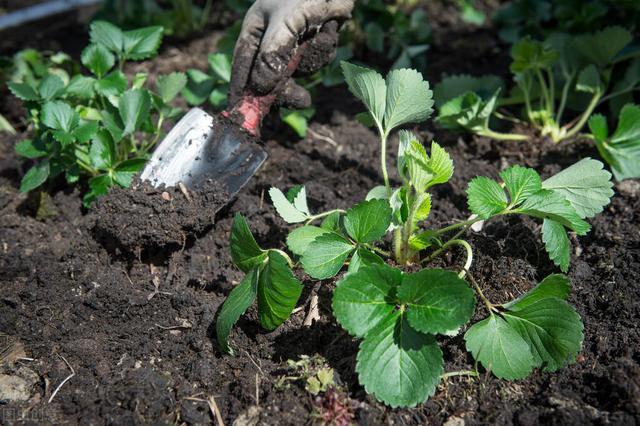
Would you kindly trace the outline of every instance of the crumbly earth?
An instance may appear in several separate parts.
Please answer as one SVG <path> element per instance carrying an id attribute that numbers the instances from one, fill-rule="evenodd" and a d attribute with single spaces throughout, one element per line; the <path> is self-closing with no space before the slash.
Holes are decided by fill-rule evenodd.
<path id="1" fill-rule="evenodd" d="M 352 118 L 362 108 L 342 87 L 316 93 L 317 112 L 308 137 L 300 141 L 273 116 L 265 125 L 263 134 L 270 157 L 256 176 L 230 204 L 201 226 L 194 226 L 185 241 L 178 233 L 167 232 L 169 244 L 152 244 L 141 250 L 114 250 L 105 241 L 105 221 L 128 223 L 168 203 L 161 194 L 147 191 L 120 216 L 98 207 L 89 212 L 82 208 L 80 191 L 53 188 L 49 205 L 55 215 L 36 220 L 31 199 L 16 190 L 27 167 L 12 154 L 16 138 L 0 136 L 0 370 L 0 378 L 10 376 L 21 385 L 23 401 L 0 401 L 0 424 L 209 424 L 215 422 L 207 401 L 212 396 L 226 424 L 296 425 L 311 422 L 317 406 L 336 402 L 320 401 L 305 390 L 304 380 L 283 381 L 283 377 L 297 375 L 286 361 L 319 354 L 336 373 L 336 379 L 351 400 L 345 402 L 358 424 L 506 424 L 532 425 L 637 424 L 640 419 L 640 294 L 640 181 L 618 183 L 612 203 L 592 221 L 593 229 L 587 237 L 572 237 L 571 299 L 585 324 L 584 347 L 576 363 L 554 373 L 537 372 L 525 380 L 506 382 L 484 373 L 479 378 L 453 377 L 442 382 L 432 399 L 414 409 L 391 409 L 375 401 L 359 386 L 354 370 L 358 342 L 342 331 L 332 318 L 330 304 L 332 281 L 306 282 L 299 310 L 286 324 L 270 334 L 260 329 L 253 307 L 239 322 L 231 337 L 236 357 L 222 355 L 215 346 L 215 318 L 220 305 L 243 276 L 231 263 L 228 241 L 234 213 L 244 214 L 261 246 L 281 248 L 289 227 L 276 215 L 265 194 L 271 185 L 284 189 L 304 182 L 312 211 L 347 207 L 362 199 L 370 188 L 381 182 L 376 135 Z M 452 134 L 429 124 L 415 128 L 425 142 L 435 139 L 451 153 L 457 169 L 453 179 L 434 192 L 434 208 L 427 225 L 443 225 L 469 216 L 464 191 L 474 175 L 497 176 L 498 172 L 511 164 L 525 164 L 548 176 L 586 156 L 597 157 L 597 153 L 587 141 L 556 147 L 539 140 L 532 144 L 502 143 Z M 548 259 L 539 236 L 540 222 L 516 217 L 489 223 L 482 232 L 468 236 L 476 252 L 472 271 L 489 298 L 499 303 L 517 296 L 557 269 Z M 461 336 L 441 339 L 447 371 L 467 370 L 474 367 Z M 308 327 L 303 324 L 313 290 L 319 294 L 321 320 Z M 459 32 L 458 44 L 468 46 L 486 38 L 496 43 L 485 30 Z M 438 266 L 456 269 L 462 264 L 462 253 L 454 251 L 440 260 Z M 445 63 L 446 45 L 436 44 L 430 54 L 435 64 Z M 136 247 L 134 239 L 121 232 L 106 239 L 124 239 L 126 247 Z M 182 192 L 169 190 L 171 200 L 182 205 Z M 497 64 L 504 59 L 502 54 L 487 48 Z M 133 190 L 116 196 L 137 200 Z M 161 68 L 166 53 L 149 66 Z M 475 320 L 487 314 L 479 307 Z M 181 64 L 170 50 L 172 64 Z"/>
<path id="2" fill-rule="evenodd" d="M 209 181 L 202 188 L 194 189 L 183 187 L 155 188 L 150 183 L 138 181 L 133 183 L 130 189 L 116 187 L 111 190 L 108 195 L 97 200 L 91 208 L 88 219 L 93 222 L 92 231 L 95 238 L 111 249 L 133 252 L 138 252 L 144 249 L 154 250 L 184 247 L 190 240 L 213 226 L 216 212 L 225 205 L 230 196 L 219 182 Z"/>

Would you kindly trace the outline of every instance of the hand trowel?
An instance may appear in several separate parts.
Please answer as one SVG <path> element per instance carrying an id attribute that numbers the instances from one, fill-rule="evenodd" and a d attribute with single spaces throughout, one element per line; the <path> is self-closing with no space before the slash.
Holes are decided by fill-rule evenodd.
<path id="1" fill-rule="evenodd" d="M 282 80 L 270 94 L 260 96 L 246 92 L 238 104 L 229 110 L 221 113 L 221 117 L 215 117 L 198 108 L 191 109 L 172 129 L 155 150 L 151 158 L 142 172 L 141 179 L 150 182 L 154 187 L 184 185 L 190 189 L 197 189 L 202 187 L 208 182 L 223 188 L 228 192 L 229 200 L 249 181 L 267 158 L 267 152 L 260 146 L 258 138 L 261 121 L 268 113 L 279 92 L 297 67 L 307 44 L 303 42 L 297 49 L 288 65 L 283 71 Z"/>

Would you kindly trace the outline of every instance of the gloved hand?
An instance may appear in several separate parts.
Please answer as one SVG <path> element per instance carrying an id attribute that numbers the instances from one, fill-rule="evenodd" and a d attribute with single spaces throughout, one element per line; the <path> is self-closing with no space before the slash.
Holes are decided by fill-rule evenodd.
<path id="1" fill-rule="evenodd" d="M 256 0 L 247 13 L 243 22 L 242 29 L 234 51 L 229 101 L 231 105 L 236 104 L 246 90 L 262 95 L 270 93 L 280 81 L 284 70 L 295 51 L 301 37 L 312 37 L 298 67 L 296 75 L 313 73 L 334 59 L 338 38 L 339 27 L 345 20 L 349 19 L 355 0 Z M 284 85 L 283 89 L 277 95 L 277 102 L 291 108 L 306 108 L 312 103 L 309 93 L 291 78 Z"/>

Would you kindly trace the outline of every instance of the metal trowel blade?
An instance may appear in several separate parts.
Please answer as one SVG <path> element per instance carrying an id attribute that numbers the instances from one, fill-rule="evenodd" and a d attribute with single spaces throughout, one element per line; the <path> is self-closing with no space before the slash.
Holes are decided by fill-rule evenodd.
<path id="1" fill-rule="evenodd" d="M 150 182 L 155 188 L 161 185 L 176 186 L 181 182 L 191 189 L 201 188 L 208 182 L 219 184 L 228 191 L 230 199 L 248 182 L 267 158 L 267 153 L 263 148 L 253 141 L 242 131 L 231 123 L 221 122 L 199 108 L 193 108 L 177 123 L 158 146 L 141 174 L 141 180 Z"/>

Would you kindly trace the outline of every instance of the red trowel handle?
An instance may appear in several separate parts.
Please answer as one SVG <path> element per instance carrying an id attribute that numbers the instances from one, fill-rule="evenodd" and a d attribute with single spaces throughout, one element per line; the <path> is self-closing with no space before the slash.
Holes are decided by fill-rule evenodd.
<path id="1" fill-rule="evenodd" d="M 229 110 L 224 111 L 222 115 L 238 123 L 244 129 L 254 136 L 258 136 L 260 132 L 260 128 L 262 120 L 268 113 L 278 94 L 283 90 L 284 86 L 296 70 L 308 45 L 308 41 L 305 41 L 297 47 L 295 52 L 283 73 L 282 77 L 274 89 L 268 95 L 257 96 L 247 91 L 239 102 Z"/>

